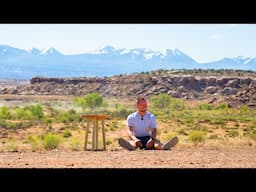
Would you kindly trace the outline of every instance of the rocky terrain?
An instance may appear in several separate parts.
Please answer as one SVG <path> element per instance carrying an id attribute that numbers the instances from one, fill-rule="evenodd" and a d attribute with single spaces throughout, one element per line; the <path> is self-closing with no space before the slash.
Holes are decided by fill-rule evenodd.
<path id="1" fill-rule="evenodd" d="M 51 78 L 35 77 L 31 79 L 29 83 L 18 84 L 17 86 L 0 86 L 0 94 L 35 95 L 69 95 L 80 96 L 88 93 L 97 92 L 106 97 L 130 97 L 142 95 L 147 96 L 156 95 L 162 93 L 167 93 L 175 98 L 194 99 L 202 100 L 203 99 L 207 99 L 209 103 L 216 103 L 227 102 L 232 107 L 240 106 L 245 104 L 252 107 L 256 107 L 256 76 L 240 76 L 228 75 L 217 76 L 212 75 L 208 76 L 204 75 L 177 74 L 166 70 L 160 70 L 148 73 L 138 73 L 127 75 L 122 75 L 100 78 L 87 78 Z"/>

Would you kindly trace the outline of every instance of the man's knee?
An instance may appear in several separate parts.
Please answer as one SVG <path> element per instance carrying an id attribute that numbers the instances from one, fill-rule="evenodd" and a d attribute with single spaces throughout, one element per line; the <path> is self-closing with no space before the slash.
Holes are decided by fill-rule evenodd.
<path id="1" fill-rule="evenodd" d="M 154 149 L 154 142 L 150 143 L 147 143 L 146 145 L 146 149 Z"/>
<path id="2" fill-rule="evenodd" d="M 137 147 L 135 142 L 132 140 L 127 141 L 134 147 L 136 148 Z"/>
<path id="3" fill-rule="evenodd" d="M 162 145 L 158 143 L 154 145 L 154 148 L 157 150 L 161 150 L 162 149 Z"/>

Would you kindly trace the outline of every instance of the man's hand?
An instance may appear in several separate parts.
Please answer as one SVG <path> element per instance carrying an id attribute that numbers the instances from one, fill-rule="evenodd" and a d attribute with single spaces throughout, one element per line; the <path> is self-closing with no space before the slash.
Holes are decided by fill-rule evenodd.
<path id="1" fill-rule="evenodd" d="M 154 140 L 151 138 L 150 138 L 147 143 L 146 146 L 147 149 L 150 149 L 154 147 Z"/>
<path id="2" fill-rule="evenodd" d="M 135 142 L 136 146 L 139 147 L 143 147 L 143 145 L 141 141 L 142 140 L 136 139 Z"/>

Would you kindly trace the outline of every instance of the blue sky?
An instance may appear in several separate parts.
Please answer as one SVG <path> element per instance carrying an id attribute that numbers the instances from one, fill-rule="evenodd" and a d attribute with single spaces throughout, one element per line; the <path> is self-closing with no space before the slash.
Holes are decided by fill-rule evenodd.
<path id="1" fill-rule="evenodd" d="M 166 49 L 173 49 L 177 48 L 194 59 L 199 62 L 208 62 L 218 60 L 227 57 L 235 57 L 239 56 L 252 57 L 256 57 L 256 24 L 0 24 L 0 44 L 7 45 L 28 50 L 34 47 L 43 50 L 53 47 L 65 54 L 72 54 L 90 52 L 110 44 L 116 48 L 147 48 L 159 51 Z"/>

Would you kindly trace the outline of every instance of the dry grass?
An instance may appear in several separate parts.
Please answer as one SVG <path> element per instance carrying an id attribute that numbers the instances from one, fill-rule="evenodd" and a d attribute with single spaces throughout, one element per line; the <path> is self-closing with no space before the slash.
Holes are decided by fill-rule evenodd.
<path id="1" fill-rule="evenodd" d="M 237 121 L 226 121 L 221 124 L 198 119 L 187 120 L 179 117 L 180 116 L 174 116 L 166 118 L 158 117 L 158 136 L 161 141 L 164 142 L 176 135 L 179 137 L 179 143 L 177 147 L 194 147 L 193 142 L 189 140 L 189 133 L 196 128 L 201 129 L 207 132 L 206 140 L 202 143 L 198 143 L 198 146 L 214 146 L 218 147 L 225 146 L 254 146 L 256 141 L 244 136 L 244 129 L 249 127 L 251 122 Z M 42 151 L 44 150 L 42 145 L 38 140 L 37 144 L 26 143 L 27 138 L 30 136 L 37 138 L 48 133 L 52 133 L 57 134 L 63 137 L 63 134 L 66 129 L 70 130 L 72 136 L 63 139 L 63 143 L 60 144 L 59 150 L 72 150 L 76 151 L 83 150 L 83 145 L 85 133 L 85 123 L 82 122 L 77 124 L 77 128 L 73 128 L 71 124 L 67 124 L 58 122 L 54 122 L 49 126 L 41 124 L 35 125 L 31 127 L 23 129 L 11 130 L 3 130 L 1 134 L 2 135 L 0 146 L 0 151 L 33 151 L 37 150 Z M 117 150 L 119 147 L 116 139 L 122 137 L 128 139 L 126 127 L 126 119 L 113 118 L 105 122 L 107 146 L 107 149 L 112 150 Z M 68 105 L 71 103 L 74 97 L 70 96 L 29 96 L 1 95 L 0 100 L 9 99 L 10 104 L 13 101 L 18 99 L 24 102 L 24 103 L 34 101 L 42 103 L 48 102 L 51 103 L 61 102 Z M 107 100 L 109 110 L 114 110 L 119 106 L 126 108 L 135 109 L 135 98 L 129 99 L 108 98 Z M 207 101 L 184 101 L 187 108 L 195 108 L 199 105 L 204 103 Z M 202 111 L 202 113 L 209 113 L 209 111 Z M 11 120 L 10 122 L 19 122 L 17 121 Z M 197 122 L 197 126 L 193 127 Z M 88 138 L 92 138 L 90 134 Z"/>

